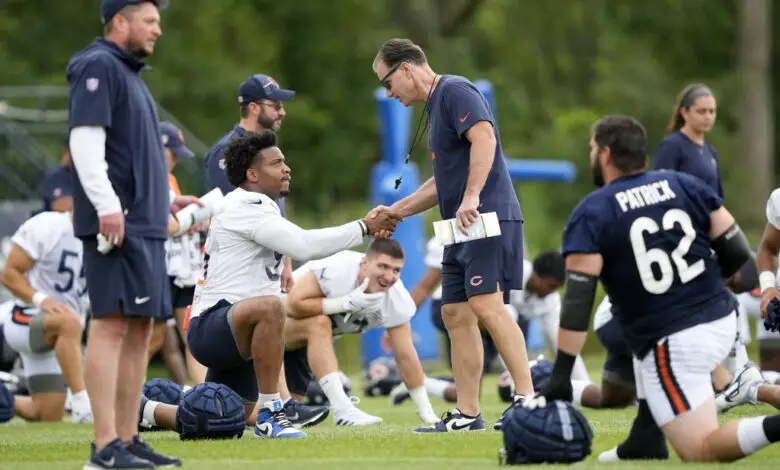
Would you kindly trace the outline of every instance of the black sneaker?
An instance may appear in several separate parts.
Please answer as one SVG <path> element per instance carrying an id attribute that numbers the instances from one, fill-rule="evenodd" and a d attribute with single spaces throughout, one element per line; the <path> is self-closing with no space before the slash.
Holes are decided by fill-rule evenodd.
<path id="1" fill-rule="evenodd" d="M 155 468 L 154 463 L 135 455 L 122 445 L 121 441 L 117 438 L 111 442 L 99 452 L 92 442 L 90 458 L 88 462 L 84 465 L 83 470 L 122 469 L 144 469 Z"/>
<path id="2" fill-rule="evenodd" d="M 290 398 L 284 405 L 283 410 L 287 418 L 294 427 L 301 428 L 310 427 L 320 423 L 328 417 L 330 409 L 326 406 L 314 406 L 301 404 L 294 398 Z"/>
<path id="3" fill-rule="evenodd" d="M 180 467 L 182 463 L 181 459 L 174 457 L 170 457 L 155 451 L 153 449 L 150 445 L 140 439 L 140 438 L 137 434 L 130 443 L 125 447 L 129 452 L 137 457 L 147 460 L 153 464 L 157 468 L 167 468 Z"/>

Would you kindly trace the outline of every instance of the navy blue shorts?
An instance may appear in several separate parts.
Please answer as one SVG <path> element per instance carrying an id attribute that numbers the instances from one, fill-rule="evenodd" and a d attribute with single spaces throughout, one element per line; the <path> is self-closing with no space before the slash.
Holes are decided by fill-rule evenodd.
<path id="1" fill-rule="evenodd" d="M 442 265 L 442 304 L 466 302 L 471 296 L 496 292 L 500 289 L 504 296 L 504 303 L 509 303 L 509 290 L 522 290 L 523 274 L 523 221 L 500 221 L 501 236 L 469 241 L 445 247 Z"/>
<path id="2" fill-rule="evenodd" d="M 173 318 L 166 265 L 165 240 L 126 235 L 122 246 L 114 248 L 107 254 L 98 253 L 96 237 L 92 236 L 82 238 L 83 248 L 83 261 L 93 317 L 100 318 L 119 312 L 127 316 L 140 316 L 163 320 Z"/>
<path id="3" fill-rule="evenodd" d="M 185 309 L 192 304 L 192 299 L 193 301 L 195 287 L 193 286 L 180 287 L 174 283 L 174 277 L 169 277 L 172 308 L 175 309 Z"/>
<path id="4" fill-rule="evenodd" d="M 232 304 L 224 300 L 220 300 L 215 305 L 203 312 L 198 316 L 191 319 L 187 327 L 187 344 L 194 358 L 200 363 L 208 368 L 205 381 L 223 384 L 232 389 L 247 402 L 252 403 L 256 402 L 258 398 L 258 388 L 253 361 L 249 358 L 242 357 L 233 332 L 232 321 Z"/>
<path id="5" fill-rule="evenodd" d="M 616 318 L 614 317 L 595 331 L 597 337 L 606 350 L 606 355 L 603 370 L 602 380 L 608 383 L 632 389 L 635 389 L 635 379 L 633 365 L 633 355 L 629 345 L 625 338 L 621 327 Z"/>

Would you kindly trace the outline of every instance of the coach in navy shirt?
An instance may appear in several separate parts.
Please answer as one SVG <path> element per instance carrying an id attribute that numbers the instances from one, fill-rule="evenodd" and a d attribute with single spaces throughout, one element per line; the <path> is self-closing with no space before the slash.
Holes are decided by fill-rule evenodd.
<path id="1" fill-rule="evenodd" d="M 715 121 L 717 109 L 715 99 L 710 89 L 704 85 L 695 84 L 687 87 L 681 93 L 672 121 L 667 129 L 668 135 L 660 144 L 654 155 L 654 169 L 668 169 L 690 174 L 697 177 L 706 183 L 722 198 L 723 190 L 719 170 L 718 156 L 714 147 L 704 140 L 705 134 L 710 131 Z"/>
<path id="2" fill-rule="evenodd" d="M 87 347 L 86 383 L 92 406 L 96 437 L 88 464 L 90 468 L 146 468 L 181 465 L 181 461 L 156 452 L 136 435 L 138 398 L 146 374 L 149 337 L 153 318 L 163 318 L 171 312 L 163 244 L 167 238 L 171 203 L 168 189 L 167 170 L 156 105 L 140 74 L 146 67 L 142 59 L 152 54 L 156 40 L 162 35 L 157 1 L 131 0 L 102 0 L 101 11 L 105 35 L 71 57 L 67 67 L 67 77 L 70 87 L 69 116 L 71 154 L 77 177 L 73 179 L 74 231 L 84 244 L 83 258 L 92 311 Z M 109 251 L 98 250 L 98 235 L 104 236 L 114 247 Z M 175 204 L 188 204 L 192 199 L 180 198 Z"/>
<path id="3" fill-rule="evenodd" d="M 42 184 L 41 188 L 43 203 L 43 210 L 48 211 L 67 212 L 73 210 L 72 185 L 71 158 L 68 140 L 66 136 L 63 145 L 63 152 L 61 164 L 46 175 Z"/>
<path id="4" fill-rule="evenodd" d="M 279 84 L 270 76 L 256 73 L 240 84 L 238 91 L 238 99 L 240 115 L 240 121 L 226 134 L 219 139 L 205 156 L 208 189 L 219 188 L 225 195 L 235 188 L 229 182 L 224 170 L 224 151 L 227 145 L 232 139 L 241 137 L 251 132 L 260 132 L 264 130 L 271 130 L 278 132 L 281 127 L 282 121 L 286 114 L 284 103 L 294 97 L 295 91 L 280 88 Z M 293 282 L 291 259 L 287 257 L 281 278 L 283 292 L 288 292 Z M 285 198 L 280 198 L 277 202 L 283 216 L 286 216 Z"/>
<path id="5" fill-rule="evenodd" d="M 392 39 L 383 45 L 375 58 L 373 67 L 387 94 L 407 106 L 423 101 L 429 124 L 429 139 L 434 175 L 414 193 L 388 208 L 382 207 L 375 210 L 390 210 L 402 219 L 439 205 L 442 219 L 456 218 L 460 229 L 464 230 L 476 220 L 480 213 L 496 212 L 502 236 L 470 241 L 445 247 L 442 265 L 442 315 L 451 339 L 453 368 L 457 389 L 458 407 L 440 423 L 430 428 L 419 428 L 418 432 L 476 431 L 485 429 L 485 423 L 479 412 L 479 386 L 482 369 L 482 355 L 473 353 L 480 349 L 479 321 L 485 326 L 507 364 L 519 394 L 533 394 L 524 338 L 519 326 L 504 312 L 510 289 L 522 289 L 523 244 L 522 235 L 523 220 L 518 200 L 508 172 L 497 128 L 487 101 L 473 84 L 463 77 L 437 74 L 430 67 L 422 49 L 407 39 Z"/>

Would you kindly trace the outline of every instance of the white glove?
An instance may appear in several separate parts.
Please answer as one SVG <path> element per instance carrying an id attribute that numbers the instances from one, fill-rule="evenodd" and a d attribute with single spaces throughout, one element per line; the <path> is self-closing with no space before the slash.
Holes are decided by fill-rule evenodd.
<path id="1" fill-rule="evenodd" d="M 362 315 L 367 313 L 380 311 L 386 295 L 386 292 L 370 293 L 365 292 L 368 286 L 369 280 L 366 278 L 361 285 L 343 296 L 331 299 L 323 299 L 323 313 L 327 315 L 331 315 L 343 313 L 357 314 Z"/>

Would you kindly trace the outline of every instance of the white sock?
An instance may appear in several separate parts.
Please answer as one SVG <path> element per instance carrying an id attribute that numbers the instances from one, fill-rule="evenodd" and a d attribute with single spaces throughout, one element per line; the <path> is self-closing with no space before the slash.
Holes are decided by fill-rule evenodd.
<path id="1" fill-rule="evenodd" d="M 144 420 L 151 426 L 156 426 L 157 424 L 154 415 L 156 408 L 162 403 L 150 400 L 145 404 L 142 414 Z"/>
<path id="2" fill-rule="evenodd" d="M 446 389 L 451 385 L 451 382 L 439 379 L 431 378 L 426 377 L 424 382 L 427 393 L 442 400 L 446 400 L 444 394 Z"/>
<path id="3" fill-rule="evenodd" d="M 185 393 L 193 387 L 187 385 L 183 385 L 182 388 L 182 393 Z"/>
<path id="4" fill-rule="evenodd" d="M 74 407 L 77 404 L 81 405 L 85 405 L 89 406 L 90 400 L 89 402 L 89 397 L 86 389 L 85 389 L 77 393 L 72 394 L 72 400 L 71 402 Z"/>
<path id="5" fill-rule="evenodd" d="M 762 373 L 764 379 L 772 384 L 775 384 L 780 377 L 780 372 L 767 370 L 762 371 Z"/>
<path id="6" fill-rule="evenodd" d="M 319 382 L 324 394 L 326 395 L 334 412 L 350 408 L 354 406 L 345 392 L 338 372 L 332 372 L 319 379 Z"/>
<path id="7" fill-rule="evenodd" d="M 259 395 L 259 399 L 258 400 L 263 408 L 268 408 L 267 404 L 277 400 L 281 401 L 281 398 L 279 393 L 271 394 L 264 394 L 260 393 Z"/>
<path id="8" fill-rule="evenodd" d="M 573 396 L 573 402 L 578 405 L 582 405 L 581 401 L 584 391 L 590 384 L 590 382 L 582 380 L 572 380 Z"/>
<path id="9" fill-rule="evenodd" d="M 415 404 L 418 412 L 423 413 L 427 413 L 433 409 L 428 397 L 425 385 L 409 390 L 409 393 L 411 398 Z"/>
<path id="10" fill-rule="evenodd" d="M 767 446 L 771 443 L 765 434 L 763 424 L 765 417 L 744 418 L 739 422 L 737 432 L 738 443 L 741 450 L 745 456 L 750 455 Z"/>

